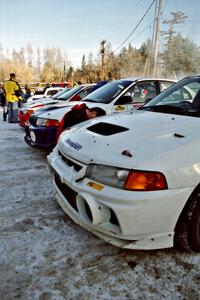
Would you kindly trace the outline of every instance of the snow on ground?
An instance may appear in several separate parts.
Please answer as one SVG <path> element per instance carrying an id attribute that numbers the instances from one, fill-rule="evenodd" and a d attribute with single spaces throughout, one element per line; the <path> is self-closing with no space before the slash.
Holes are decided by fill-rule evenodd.
<path id="1" fill-rule="evenodd" d="M 200 281 L 200 254 L 184 252 L 173 249 L 169 249 L 153 251 L 139 251 L 123 250 L 107 243 L 96 237 L 72 222 L 59 207 L 54 197 L 54 192 L 46 161 L 47 152 L 30 148 L 24 141 L 24 130 L 16 124 L 10 124 L 2 121 L 2 109 L 0 115 L 0 262 L 0 299 L 30 299 L 49 300 L 78 299 L 82 300 L 91 299 L 149 299 L 200 299 L 199 285 Z"/>

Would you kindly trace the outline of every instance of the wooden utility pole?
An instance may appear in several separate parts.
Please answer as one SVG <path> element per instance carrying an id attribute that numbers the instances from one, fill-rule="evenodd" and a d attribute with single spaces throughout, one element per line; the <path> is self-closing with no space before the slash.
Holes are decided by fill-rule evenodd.
<path id="1" fill-rule="evenodd" d="M 105 78 L 105 46 L 106 40 L 102 40 L 101 45 L 100 51 L 101 57 L 102 58 L 101 61 L 101 79 L 104 80 Z"/>
<path id="2" fill-rule="evenodd" d="M 63 80 L 61 81 L 65 81 L 65 70 L 66 72 L 65 66 L 65 62 L 64 60 L 63 71 Z"/>
<path id="3" fill-rule="evenodd" d="M 145 61 L 144 71 L 143 76 L 145 77 L 149 77 L 150 73 L 149 71 L 150 67 L 149 64 L 150 62 L 148 56 Z"/>
<path id="4" fill-rule="evenodd" d="M 159 49 L 160 31 L 160 19 L 162 7 L 162 4 L 163 0 L 156 0 L 156 6 L 155 15 L 154 28 L 152 44 L 153 46 L 153 51 L 152 59 L 153 61 L 152 66 L 153 74 L 151 75 L 156 76 L 157 74 L 157 58 Z"/>

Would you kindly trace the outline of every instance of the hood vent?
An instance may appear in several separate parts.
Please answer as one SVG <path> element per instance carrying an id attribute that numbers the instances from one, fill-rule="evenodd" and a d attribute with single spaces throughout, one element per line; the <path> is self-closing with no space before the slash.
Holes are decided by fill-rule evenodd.
<path id="1" fill-rule="evenodd" d="M 174 133 L 174 137 L 180 138 L 184 138 L 185 136 L 186 135 L 178 134 L 179 133 Z"/>
<path id="2" fill-rule="evenodd" d="M 124 131 L 130 130 L 128 128 L 117 125 L 110 124 L 108 123 L 101 122 L 87 128 L 88 130 L 93 132 L 96 133 L 106 136 L 108 136 L 120 133 Z"/>

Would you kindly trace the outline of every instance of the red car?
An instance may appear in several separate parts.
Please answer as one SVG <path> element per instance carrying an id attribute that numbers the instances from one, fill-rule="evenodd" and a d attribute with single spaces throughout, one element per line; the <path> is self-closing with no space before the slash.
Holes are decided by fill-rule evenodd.
<path id="1" fill-rule="evenodd" d="M 26 104 L 26 107 L 22 108 L 18 113 L 19 123 L 20 126 L 24 127 L 30 116 L 30 115 L 40 108 L 41 108 L 47 105 L 57 104 L 57 103 L 61 102 L 62 96 L 63 95 L 68 91 L 70 90 L 69 88 L 65 88 L 58 92 L 54 95 L 50 97 L 46 98 L 41 98 L 37 100 L 31 101 L 31 102 Z"/>

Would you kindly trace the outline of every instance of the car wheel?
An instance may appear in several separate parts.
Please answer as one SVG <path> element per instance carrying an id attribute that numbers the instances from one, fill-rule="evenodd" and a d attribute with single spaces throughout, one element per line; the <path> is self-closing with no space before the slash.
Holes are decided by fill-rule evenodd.
<path id="1" fill-rule="evenodd" d="M 180 246 L 186 249 L 197 252 L 200 252 L 200 193 L 198 193 L 191 198 L 189 202 L 184 209 L 179 219 L 175 229 L 175 236 L 174 243 L 175 241 L 175 246 Z"/>

